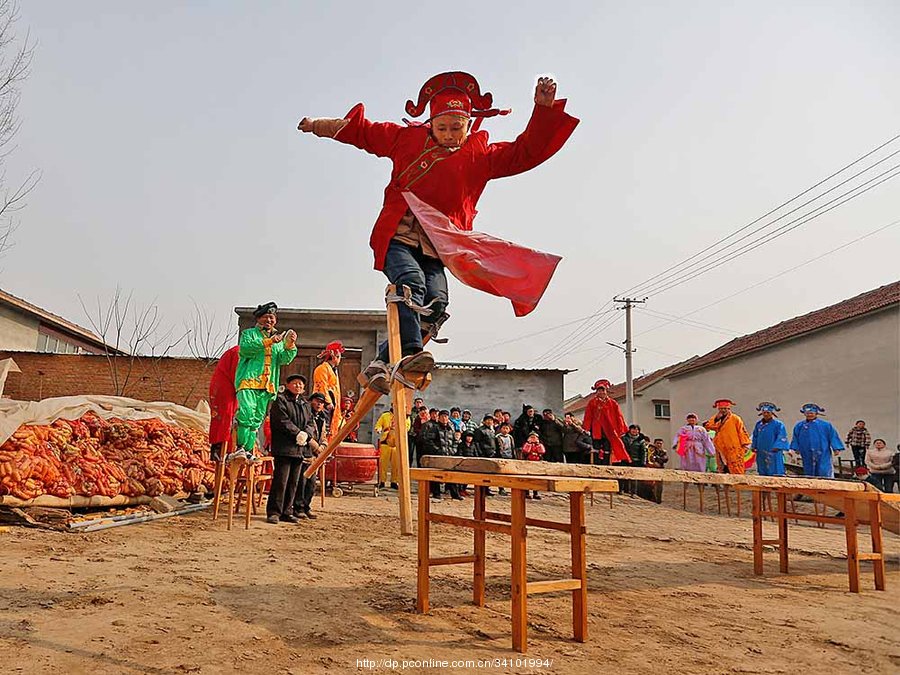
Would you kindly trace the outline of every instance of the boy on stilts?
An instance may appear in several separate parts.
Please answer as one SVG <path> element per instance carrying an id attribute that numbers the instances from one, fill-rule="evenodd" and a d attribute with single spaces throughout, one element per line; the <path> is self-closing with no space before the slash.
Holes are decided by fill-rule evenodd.
<path id="1" fill-rule="evenodd" d="M 474 77 L 464 72 L 447 72 L 432 77 L 420 90 L 417 102 L 407 101 L 406 112 L 416 118 L 430 105 L 430 118 L 424 123 L 399 124 L 367 121 L 362 104 L 355 105 L 343 119 L 303 118 L 298 125 L 299 130 L 353 145 L 374 155 L 391 159 L 393 166 L 382 209 L 370 237 L 377 270 L 382 270 L 397 290 L 398 307 L 402 352 L 400 363 L 389 365 L 387 342 L 383 344 L 376 359 L 360 375 L 360 383 L 382 393 L 389 393 L 392 378 L 412 387 L 406 376 L 429 372 L 435 363 L 431 354 L 423 349 L 425 340 L 432 338 L 449 315 L 445 311 L 449 302 L 445 267 L 465 284 L 511 300 L 517 317 L 534 310 L 561 258 L 472 231 L 477 201 L 489 180 L 522 173 L 546 161 L 562 147 L 579 121 L 565 112 L 565 100 L 556 100 L 556 84 L 551 78 L 540 78 L 535 91 L 535 106 L 526 130 L 513 142 L 489 143 L 487 132 L 478 130 L 482 118 L 509 113 L 492 107 L 492 94 L 482 92 Z"/>

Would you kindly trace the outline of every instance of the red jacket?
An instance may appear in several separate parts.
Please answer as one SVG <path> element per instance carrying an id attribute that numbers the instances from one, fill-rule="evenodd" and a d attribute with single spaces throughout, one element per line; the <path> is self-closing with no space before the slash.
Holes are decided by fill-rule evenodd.
<path id="1" fill-rule="evenodd" d="M 478 233 L 471 233 L 478 200 L 489 180 L 522 173 L 544 162 L 559 150 L 574 130 L 579 120 L 565 113 L 565 100 L 558 100 L 552 107 L 536 105 L 525 131 L 513 142 L 488 143 L 488 132 L 481 130 L 470 134 L 460 149 L 453 151 L 436 145 L 426 125 L 404 126 L 388 122 L 372 122 L 364 118 L 364 105 L 358 103 L 346 116 L 348 123 L 335 136 L 336 140 L 355 146 L 377 156 L 391 159 L 393 166 L 391 180 L 385 191 L 383 207 L 370 236 L 377 271 L 383 269 L 386 251 L 401 218 L 409 208 L 414 212 L 446 265 L 464 284 L 512 299 L 517 316 L 527 314 L 537 304 L 560 258 Z M 529 270 L 530 279 L 521 280 L 522 270 Z"/>
<path id="2" fill-rule="evenodd" d="M 223 442 L 230 440 L 233 421 L 237 408 L 237 403 L 235 387 L 235 377 L 239 356 L 239 346 L 233 346 L 222 355 L 213 372 L 209 387 L 209 400 L 211 411 L 211 417 L 209 433 L 209 440 L 210 444 Z"/>
<path id="3" fill-rule="evenodd" d="M 630 462 L 630 458 L 620 437 L 629 431 L 618 403 L 611 397 L 603 401 L 596 395 L 589 401 L 585 410 L 583 427 L 590 433 L 593 439 L 607 438 L 610 444 L 612 459 L 612 463 L 625 462 Z"/>

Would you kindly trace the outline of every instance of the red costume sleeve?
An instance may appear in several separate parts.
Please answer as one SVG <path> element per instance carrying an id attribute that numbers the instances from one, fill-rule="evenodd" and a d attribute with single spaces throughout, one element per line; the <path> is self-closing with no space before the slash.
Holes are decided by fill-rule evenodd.
<path id="1" fill-rule="evenodd" d="M 209 389 L 209 400 L 211 411 L 211 419 L 209 433 L 209 443 L 217 443 L 226 441 L 230 438 L 232 425 L 237 406 L 234 380 L 239 358 L 239 346 L 234 346 L 224 353 L 217 364 L 211 377 Z"/>
<path id="2" fill-rule="evenodd" d="M 379 157 L 390 157 L 399 135 L 405 128 L 394 123 L 386 122 L 371 122 L 365 118 L 365 109 L 363 104 L 359 103 L 350 110 L 344 118 L 349 122 L 335 135 L 334 139 L 354 146 Z"/>
<path id="3" fill-rule="evenodd" d="M 554 102 L 553 107 L 535 104 L 529 123 L 515 141 L 494 143 L 488 145 L 487 159 L 489 163 L 489 175 L 491 179 L 515 175 L 534 168 L 554 155 L 563 145 L 577 126 L 579 120 L 565 113 L 566 100 L 562 99 Z"/>

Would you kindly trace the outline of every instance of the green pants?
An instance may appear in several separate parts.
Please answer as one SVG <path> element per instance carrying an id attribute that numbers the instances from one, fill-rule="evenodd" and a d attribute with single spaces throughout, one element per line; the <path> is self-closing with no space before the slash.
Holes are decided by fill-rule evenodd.
<path id="1" fill-rule="evenodd" d="M 274 399 L 274 395 L 263 389 L 242 389 L 237 391 L 238 410 L 235 417 L 237 424 L 237 447 L 242 448 L 250 452 L 255 448 L 257 437 L 257 432 L 264 420 L 267 412 L 269 403 Z"/>

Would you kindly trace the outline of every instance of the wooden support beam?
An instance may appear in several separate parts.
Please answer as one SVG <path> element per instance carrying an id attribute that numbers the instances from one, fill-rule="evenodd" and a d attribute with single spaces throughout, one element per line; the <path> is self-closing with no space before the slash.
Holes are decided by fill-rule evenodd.
<path id="1" fill-rule="evenodd" d="M 582 586 L 582 579 L 569 579 L 551 580 L 528 582 L 526 585 L 526 593 L 530 595 L 535 594 L 562 591 L 580 590 Z"/>
<path id="2" fill-rule="evenodd" d="M 527 530 L 526 526 L 525 499 L 525 490 L 520 488 L 512 488 L 512 524 L 510 529 L 511 535 L 511 606 L 512 628 L 512 645 L 514 650 L 521 653 L 525 653 L 527 649 L 527 585 L 526 560 L 527 556 L 526 543 Z"/>
<path id="3" fill-rule="evenodd" d="M 418 529 L 417 552 L 417 601 L 416 608 L 418 613 L 427 613 L 429 609 L 429 588 L 430 582 L 429 573 L 430 541 L 430 481 L 424 480 L 418 482 Z"/>
<path id="4" fill-rule="evenodd" d="M 759 491 L 752 494 L 752 517 L 753 539 L 753 566 L 755 575 L 763 575 L 763 534 L 761 509 L 762 495 Z"/>
<path id="5" fill-rule="evenodd" d="M 484 529 L 474 529 L 473 534 L 474 553 L 473 568 L 473 602 L 476 606 L 483 607 L 485 602 L 485 561 L 486 533 Z M 478 485 L 474 486 L 475 496 L 473 508 L 473 517 L 478 522 L 485 522 L 487 518 L 485 507 L 485 493 L 487 488 Z"/>
<path id="6" fill-rule="evenodd" d="M 430 513 L 427 520 L 433 523 L 440 523 L 470 528 L 507 534 L 511 534 L 511 526 L 503 523 L 486 522 L 481 522 L 471 519 L 454 516 L 446 514 Z"/>
<path id="7" fill-rule="evenodd" d="M 457 556 L 449 556 L 433 558 L 429 558 L 428 563 L 429 567 L 447 565 L 471 563 L 475 562 L 477 556 L 473 555 L 459 555 Z"/>
<path id="8" fill-rule="evenodd" d="M 569 532 L 571 528 L 570 524 L 531 518 L 526 518 L 526 525 L 540 528 L 560 531 Z M 489 520 L 496 520 L 504 522 L 511 522 L 511 514 L 507 514 L 498 512 L 485 512 L 485 517 Z M 569 493 L 572 494 L 584 494 L 582 493 Z"/>
<path id="9" fill-rule="evenodd" d="M 861 561 L 880 561 L 884 559 L 881 553 L 858 553 L 857 559 Z"/>
<path id="10" fill-rule="evenodd" d="M 881 507 L 882 505 L 880 501 L 869 502 L 869 515 L 872 546 L 873 552 L 870 559 L 867 555 L 866 559 L 874 560 L 874 580 L 876 590 L 885 591 L 885 562 L 883 552 L 882 521 Z"/>
<path id="11" fill-rule="evenodd" d="M 570 535 L 572 566 L 572 575 L 575 580 L 580 581 L 580 585 L 572 590 L 573 636 L 576 641 L 583 642 L 587 639 L 588 627 L 587 594 L 586 549 L 585 502 L 583 493 L 570 493 Z"/>
<path id="12" fill-rule="evenodd" d="M 856 502 L 848 496 L 845 500 L 844 514 L 845 512 L 845 532 L 847 544 L 848 575 L 849 579 L 849 588 L 852 593 L 859 593 L 859 570 L 858 547 L 856 513 Z"/>
<path id="13" fill-rule="evenodd" d="M 786 506 L 786 495 L 782 492 L 778 492 L 777 497 L 777 518 L 779 545 L 780 569 L 781 573 L 788 573 L 788 557 L 789 553 L 788 538 L 788 526 Z"/>

